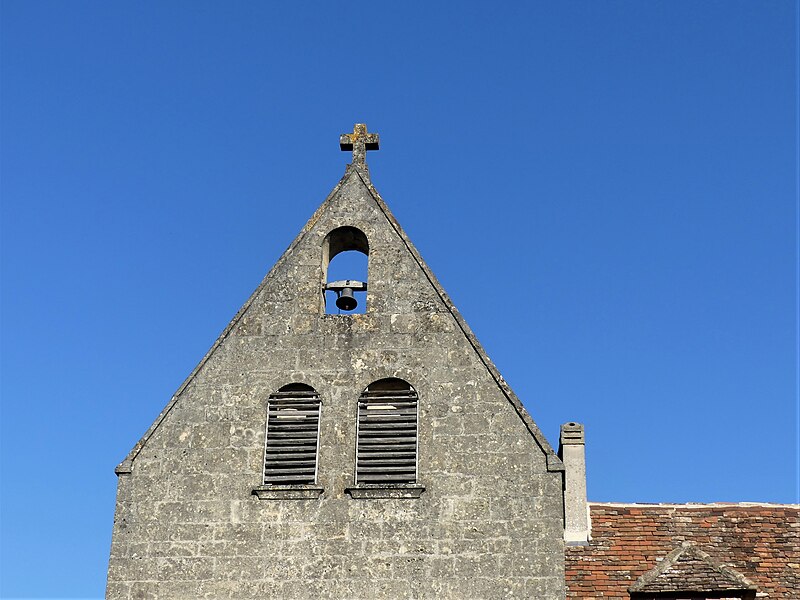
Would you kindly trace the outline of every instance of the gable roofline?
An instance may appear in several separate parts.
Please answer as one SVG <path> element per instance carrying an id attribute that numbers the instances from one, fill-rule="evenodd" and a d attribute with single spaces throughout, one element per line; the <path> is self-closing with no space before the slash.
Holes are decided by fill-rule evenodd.
<path id="1" fill-rule="evenodd" d="M 740 590 L 757 590 L 757 587 L 738 571 L 720 564 L 713 560 L 710 555 L 699 549 L 694 543 L 685 542 L 666 556 L 652 569 L 644 574 L 629 588 L 629 592 L 667 591 L 694 592 Z M 706 568 L 721 580 L 713 583 L 714 589 L 693 589 L 691 584 L 685 584 L 681 587 L 671 590 L 664 590 L 660 588 L 652 590 L 648 589 L 655 584 L 661 575 L 676 564 L 683 555 L 699 558 Z"/>
<path id="2" fill-rule="evenodd" d="M 347 169 L 357 173 L 390 224 L 402 241 L 456 322 L 469 343 L 501 391 L 512 406 L 541 450 L 546 455 L 547 471 L 564 471 L 563 464 L 522 403 L 502 376 L 481 345 L 471 329 L 407 235 L 371 182 L 368 173 L 353 165 L 348 165 Z"/>
<path id="3" fill-rule="evenodd" d="M 318 221 L 331 199 L 335 196 L 350 177 L 355 176 L 360 179 L 395 232 L 409 251 L 456 322 L 469 343 L 501 391 L 510 403 L 545 456 L 548 471 L 564 471 L 563 464 L 517 396 L 503 378 L 478 341 L 476 337 L 402 228 L 372 184 L 367 170 L 348 163 L 343 176 L 312 215 L 298 234 L 225 328 L 197 365 L 172 396 L 169 402 L 115 470 L 116 475 L 131 474 L 133 467 L 133 462 L 147 442 L 174 407 L 182 393 L 191 383 L 216 350 L 226 339 L 273 275 Z"/>
<path id="4" fill-rule="evenodd" d="M 132 473 L 133 462 L 147 442 L 174 407 L 179 397 L 190 384 L 217 349 L 224 342 L 270 279 L 319 219 L 329 200 L 336 195 L 350 175 L 349 168 L 326 198 L 308 220 L 301 230 L 234 316 L 199 362 L 175 392 L 168 403 L 146 431 L 129 452 L 125 458 L 114 470 L 117 475 Z"/>

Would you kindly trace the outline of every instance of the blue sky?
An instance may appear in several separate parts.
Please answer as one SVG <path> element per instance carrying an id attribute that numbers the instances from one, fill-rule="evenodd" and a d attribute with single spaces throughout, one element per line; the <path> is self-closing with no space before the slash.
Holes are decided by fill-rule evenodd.
<path id="1" fill-rule="evenodd" d="M 406 3 L 394 9 L 361 3 L 3 2 L 1 10 L 2 377 L 0 597 L 102 597 L 113 516 L 116 464 L 124 457 L 343 173 L 349 155 L 338 150 L 338 136 L 360 121 L 381 135 L 381 150 L 368 156 L 374 183 L 508 381 L 555 446 L 559 424 L 573 419 L 586 424 L 590 499 L 606 501 L 797 501 L 797 207 L 797 2 L 653 2 Z"/>

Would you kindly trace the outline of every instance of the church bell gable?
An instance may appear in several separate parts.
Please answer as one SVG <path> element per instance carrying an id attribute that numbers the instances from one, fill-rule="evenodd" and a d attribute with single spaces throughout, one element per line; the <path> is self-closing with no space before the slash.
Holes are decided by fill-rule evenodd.
<path id="1" fill-rule="evenodd" d="M 405 597 L 407 589 L 423 597 L 483 597 L 481 590 L 505 586 L 533 597 L 563 597 L 561 462 L 500 374 L 371 183 L 365 153 L 378 148 L 378 136 L 359 124 L 339 144 L 354 155 L 344 175 L 117 471 L 120 478 L 108 597 L 126 597 L 113 591 L 131 588 L 129 544 L 158 545 L 182 536 L 192 549 L 200 543 L 190 526 L 204 524 L 222 544 L 210 560 L 176 561 L 152 587 L 165 591 L 176 577 L 191 583 L 187 589 L 217 589 L 204 578 L 240 581 L 235 597 L 257 597 L 253 589 L 272 590 L 274 597 Z M 366 277 L 333 279 L 328 266 L 345 251 L 366 257 Z M 276 564 L 253 561 L 253 557 L 278 555 L 300 567 L 291 577 Z M 327 564 L 334 576 L 322 580 L 306 574 Z M 238 531 L 256 544 L 225 543 Z"/>

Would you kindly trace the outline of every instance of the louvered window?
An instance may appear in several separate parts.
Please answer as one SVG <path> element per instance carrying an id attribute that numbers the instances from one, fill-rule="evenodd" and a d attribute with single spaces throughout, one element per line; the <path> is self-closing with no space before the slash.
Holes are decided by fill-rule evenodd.
<path id="1" fill-rule="evenodd" d="M 268 402 L 265 458 L 264 465 L 264 484 L 290 485 L 315 484 L 317 475 L 317 462 L 321 404 L 318 393 L 309 386 L 302 384 L 292 384 L 283 388 L 270 397 Z"/>
<path id="2" fill-rule="evenodd" d="M 404 381 L 397 379 L 384 379 L 370 385 L 360 396 L 358 408 L 356 484 L 385 483 L 415 483 L 417 479 L 417 411 L 418 399 L 415 389 Z"/>

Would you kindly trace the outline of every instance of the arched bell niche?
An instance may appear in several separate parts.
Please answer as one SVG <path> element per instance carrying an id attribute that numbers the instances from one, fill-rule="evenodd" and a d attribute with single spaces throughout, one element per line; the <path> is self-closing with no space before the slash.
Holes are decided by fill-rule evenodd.
<path id="1" fill-rule="evenodd" d="M 357 314 L 366 312 L 366 294 L 368 279 L 368 265 L 369 245 L 366 235 L 356 227 L 344 226 L 330 231 L 323 242 L 322 263 L 323 269 L 323 304 L 325 314 Z"/>

